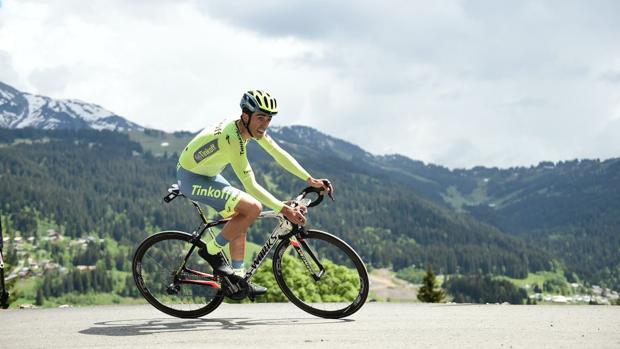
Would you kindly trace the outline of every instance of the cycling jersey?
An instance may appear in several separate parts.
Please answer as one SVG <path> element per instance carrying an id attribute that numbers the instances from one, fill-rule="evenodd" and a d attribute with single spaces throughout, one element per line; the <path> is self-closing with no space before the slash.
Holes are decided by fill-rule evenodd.
<path id="1" fill-rule="evenodd" d="M 247 140 L 243 139 L 235 120 L 226 120 L 211 128 L 206 128 L 197 135 L 185 148 L 179 157 L 179 167 L 194 174 L 216 178 L 229 163 L 247 192 L 266 206 L 278 212 L 282 209 L 284 203 L 278 200 L 264 188 L 256 182 L 255 177 L 247 157 Z M 266 134 L 260 139 L 255 139 L 260 146 L 288 171 L 304 181 L 310 177 L 307 171 L 289 154 L 277 145 L 272 138 Z M 236 195 L 224 195 L 223 190 L 219 195 L 227 202 Z M 194 184 L 191 189 L 195 194 L 195 189 L 199 186 Z M 180 182 L 181 191 L 184 192 L 183 187 Z M 230 207 L 232 203 L 228 202 L 226 206 Z"/>

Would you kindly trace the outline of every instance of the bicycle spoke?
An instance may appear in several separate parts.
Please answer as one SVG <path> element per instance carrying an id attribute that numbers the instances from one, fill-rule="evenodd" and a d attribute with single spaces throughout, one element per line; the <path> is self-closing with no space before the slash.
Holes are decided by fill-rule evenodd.
<path id="1" fill-rule="evenodd" d="M 138 286 L 147 300 L 159 309 L 174 316 L 185 317 L 196 317 L 210 311 L 220 304 L 222 297 L 218 288 L 211 286 L 219 286 L 210 275 L 212 271 L 210 266 L 196 253 L 192 253 L 185 266 L 186 268 L 177 274 L 191 245 L 188 240 L 188 234 L 180 233 L 162 233 L 153 237 L 152 241 L 145 241 L 146 246 L 139 248 L 136 254 L 140 267 L 138 272 L 143 284 Z M 205 284 L 186 282 L 180 282 L 184 279 L 192 280 L 214 281 L 212 284 Z M 205 274 L 199 275 L 188 271 L 187 268 Z"/>
<path id="2" fill-rule="evenodd" d="M 305 240 L 284 245 L 277 250 L 276 279 L 289 299 L 306 311 L 319 316 L 328 317 L 340 317 L 349 315 L 356 311 L 365 301 L 368 291 L 368 284 L 367 273 L 361 261 L 355 252 L 343 242 L 328 234 L 311 232 Z"/>

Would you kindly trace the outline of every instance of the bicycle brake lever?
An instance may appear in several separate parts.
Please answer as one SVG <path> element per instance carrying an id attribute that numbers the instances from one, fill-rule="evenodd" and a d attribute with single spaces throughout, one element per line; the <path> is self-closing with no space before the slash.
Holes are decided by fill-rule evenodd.
<path id="1" fill-rule="evenodd" d="M 324 188 L 328 195 L 332 201 L 336 201 L 335 200 L 332 193 L 333 188 L 330 181 L 326 179 L 324 181 L 323 179 Z M 327 190 L 331 188 L 332 190 Z"/>

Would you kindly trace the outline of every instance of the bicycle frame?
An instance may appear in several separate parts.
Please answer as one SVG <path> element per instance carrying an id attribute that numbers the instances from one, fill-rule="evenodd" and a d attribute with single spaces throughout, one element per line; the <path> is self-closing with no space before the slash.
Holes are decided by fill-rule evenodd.
<path id="1" fill-rule="evenodd" d="M 257 219 L 269 218 L 277 220 L 272 232 L 267 237 L 243 276 L 232 273 L 225 256 L 219 255 L 215 256 L 208 255 L 206 239 L 201 239 L 207 232 L 215 239 L 213 227 L 236 222 L 240 217 L 208 221 L 199 203 L 182 194 L 177 185 L 173 183 L 164 199 L 166 203 L 178 196 L 186 197 L 194 206 L 202 220 L 192 233 L 170 230 L 157 233 L 146 238 L 138 247 L 134 255 L 132 269 L 134 280 L 140 292 L 150 304 L 164 313 L 181 318 L 196 318 L 211 313 L 227 298 L 238 301 L 248 298 L 251 302 L 266 292 L 250 282 L 253 276 L 267 276 L 257 272 L 270 253 L 274 249 L 271 267 L 277 286 L 289 300 L 302 310 L 319 317 L 336 319 L 351 315 L 362 307 L 367 298 L 369 289 L 369 277 L 363 261 L 350 245 L 338 237 L 325 231 L 305 228 L 290 221 L 282 214 L 271 211 L 261 212 Z M 286 203 L 305 216 L 307 209 L 318 205 L 326 194 L 333 200 L 331 192 L 323 188 L 307 187 L 294 199 Z M 218 265 L 224 265 L 227 270 L 212 275 L 204 272 L 209 270 L 209 261 Z M 311 290 L 310 299 L 304 290 Z M 299 283 L 308 283 L 309 288 Z"/>
<path id="2" fill-rule="evenodd" d="M 186 268 L 187 262 L 194 251 L 200 242 L 202 237 L 207 230 L 210 233 L 212 238 L 216 238 L 210 228 L 225 224 L 231 219 L 229 218 L 213 221 L 208 221 L 203 211 L 198 203 L 186 197 L 195 207 L 202 220 L 200 226 L 194 232 L 191 240 L 192 246 L 185 257 L 183 262 L 177 271 L 175 278 L 175 282 L 182 284 L 194 284 L 213 287 L 214 288 L 221 288 L 216 282 L 203 280 L 184 279 L 179 276 L 184 272 L 212 280 L 217 280 L 217 276 Z M 279 222 L 274 229 L 253 261 L 251 266 L 246 272 L 243 278 L 246 282 L 253 276 L 265 260 L 271 250 L 279 240 L 294 230 L 293 225 L 282 216 L 272 211 L 264 211 L 259 215 L 258 219 L 265 219 L 267 218 L 278 219 Z M 319 279 L 324 270 L 323 267 L 311 251 L 308 249 L 312 258 L 317 264 L 321 270 L 318 274 L 312 271 L 313 278 Z M 302 259 L 310 271 L 312 270 L 299 245 L 296 241 L 290 241 L 302 257 Z"/>

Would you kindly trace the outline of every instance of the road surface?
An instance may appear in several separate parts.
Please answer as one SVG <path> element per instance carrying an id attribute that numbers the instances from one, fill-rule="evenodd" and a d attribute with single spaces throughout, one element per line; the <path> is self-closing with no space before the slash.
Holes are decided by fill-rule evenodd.
<path id="1" fill-rule="evenodd" d="M 79 308 L 12 310 L 0 311 L 0 348 L 159 348 L 437 348 L 620 348 L 620 306 L 541 306 L 380 303 L 369 303 L 349 319 L 333 320 L 317 318 L 303 312 L 290 303 L 278 304 L 225 304 L 202 319 L 179 319 L 170 317 L 147 305 L 84 307 Z"/>

